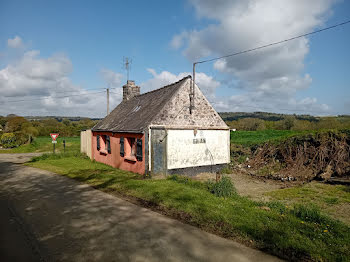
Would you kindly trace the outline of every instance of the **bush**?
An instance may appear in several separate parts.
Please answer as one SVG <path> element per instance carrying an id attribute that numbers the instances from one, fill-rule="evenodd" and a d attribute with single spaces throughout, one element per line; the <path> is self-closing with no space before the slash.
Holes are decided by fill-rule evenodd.
<path id="1" fill-rule="evenodd" d="M 209 191 L 218 197 L 230 197 L 237 194 L 236 189 L 233 183 L 229 177 L 224 176 L 221 180 L 215 183 L 210 183 L 209 186 Z"/>
<path id="2" fill-rule="evenodd" d="M 11 148 L 16 146 L 17 145 L 16 142 L 16 137 L 14 133 L 4 133 L 1 137 L 1 141 L 0 141 L 3 147 L 6 148 Z"/>
<path id="3" fill-rule="evenodd" d="M 233 126 L 233 128 L 238 128 L 239 130 L 254 131 L 260 130 L 264 130 L 266 129 L 264 121 L 260 119 L 254 118 L 246 118 L 242 119 L 239 119 L 236 126 Z"/>
<path id="4" fill-rule="evenodd" d="M 14 133 L 15 135 L 16 146 L 20 146 L 20 145 L 24 144 L 29 141 L 29 138 L 25 133 L 21 132 L 16 132 Z"/>

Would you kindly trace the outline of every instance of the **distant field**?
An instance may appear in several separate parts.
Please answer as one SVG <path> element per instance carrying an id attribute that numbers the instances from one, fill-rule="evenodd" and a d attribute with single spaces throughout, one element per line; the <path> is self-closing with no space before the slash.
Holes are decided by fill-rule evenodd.
<path id="1" fill-rule="evenodd" d="M 261 131 L 239 131 L 231 132 L 231 139 L 230 139 L 232 144 L 237 144 L 246 146 L 257 145 L 262 144 L 269 141 L 280 141 L 292 136 L 305 134 L 313 132 L 311 131 L 303 131 L 281 130 L 263 130 Z"/>
<path id="2" fill-rule="evenodd" d="M 10 149 L 0 150 L 0 153 L 18 153 L 41 152 L 52 152 L 53 148 L 53 144 L 50 142 L 52 141 L 51 137 L 38 137 L 34 139 L 34 141 L 30 144 L 28 144 L 22 145 L 16 148 Z M 64 151 L 63 144 L 63 140 L 67 141 L 66 142 L 66 152 L 79 152 L 80 150 L 80 137 L 58 137 L 57 140 L 56 148 L 56 152 L 62 152 Z"/>

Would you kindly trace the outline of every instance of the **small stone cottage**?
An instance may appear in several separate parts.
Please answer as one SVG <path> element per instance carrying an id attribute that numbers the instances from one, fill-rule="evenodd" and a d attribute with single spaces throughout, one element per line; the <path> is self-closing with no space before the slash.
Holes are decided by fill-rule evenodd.
<path id="1" fill-rule="evenodd" d="M 210 104 L 198 87 L 195 84 L 194 108 L 190 111 L 190 89 L 192 80 L 190 75 L 175 83 L 168 85 L 156 90 L 140 94 L 140 87 L 136 86 L 134 82 L 129 80 L 123 87 L 123 101 L 107 116 L 92 128 L 91 159 L 125 170 L 143 174 L 152 173 L 175 174 L 189 174 L 208 171 L 215 171 L 230 161 L 230 145 L 229 128 Z"/>

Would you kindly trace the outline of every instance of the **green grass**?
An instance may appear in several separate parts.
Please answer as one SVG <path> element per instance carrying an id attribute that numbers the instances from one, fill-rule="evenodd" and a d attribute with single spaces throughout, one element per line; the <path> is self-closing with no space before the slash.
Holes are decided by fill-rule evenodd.
<path id="1" fill-rule="evenodd" d="M 312 131 L 303 131 L 281 130 L 263 130 L 261 131 L 239 131 L 231 132 L 231 143 L 246 146 L 259 145 L 265 143 L 269 141 L 274 141 L 278 142 L 293 136 L 311 133 Z"/>
<path id="2" fill-rule="evenodd" d="M 350 193 L 349 186 L 339 185 L 332 185 L 315 182 L 313 182 L 301 186 L 283 189 L 278 190 L 266 193 L 270 197 L 275 200 L 281 201 L 288 205 L 293 204 L 312 203 L 316 205 L 325 212 L 331 216 L 339 219 L 350 225 Z"/>
<path id="3" fill-rule="evenodd" d="M 40 156 L 27 165 L 52 171 L 89 184 L 98 189 L 111 193 L 142 199 L 167 211 L 171 215 L 211 232 L 230 238 L 238 239 L 245 243 L 253 243 L 254 246 L 289 260 L 311 259 L 317 261 L 349 261 L 350 255 L 350 228 L 343 223 L 328 217 L 313 206 L 296 205 L 294 209 L 280 202 L 256 202 L 235 194 L 225 198 L 217 197 L 208 190 L 206 184 L 186 179 L 171 178 L 163 180 L 144 179 L 139 175 L 116 169 L 99 163 L 93 162 L 86 158 L 72 154 L 68 157 L 57 154 Z"/>
<path id="4" fill-rule="evenodd" d="M 53 144 L 51 143 L 52 139 L 48 136 L 49 137 L 39 137 L 35 138 L 33 142 L 30 144 L 25 144 L 13 149 L 0 150 L 0 153 L 20 153 L 43 152 L 52 152 L 53 148 Z M 65 138 L 66 144 L 66 152 L 79 152 L 80 150 L 80 137 L 58 137 L 57 140 L 56 148 L 56 152 L 63 152 L 63 141 Z"/>

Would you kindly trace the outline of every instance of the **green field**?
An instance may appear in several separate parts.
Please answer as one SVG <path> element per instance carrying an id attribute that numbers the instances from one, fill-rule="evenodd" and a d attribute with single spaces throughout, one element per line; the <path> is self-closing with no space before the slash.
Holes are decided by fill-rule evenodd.
<path id="1" fill-rule="evenodd" d="M 313 131 L 303 131 L 281 130 L 262 130 L 260 131 L 239 131 L 231 132 L 231 143 L 233 144 L 246 146 L 259 145 L 265 143 L 269 141 L 274 141 L 276 142 L 281 141 L 290 137 L 300 135 L 306 134 L 313 133 Z"/>
<path id="2" fill-rule="evenodd" d="M 208 190 L 207 184 L 189 179 L 172 179 L 173 177 L 163 180 L 144 179 L 139 175 L 117 169 L 92 161 L 85 157 L 59 154 L 54 155 L 50 154 L 36 158 L 27 165 L 52 171 L 88 184 L 99 190 L 133 199 L 143 199 L 139 202 L 149 207 L 154 207 L 162 212 L 213 233 L 240 241 L 289 260 L 302 260 L 329 261 L 349 261 L 350 255 L 350 228 L 345 224 L 329 217 L 315 207 L 301 205 L 287 206 L 280 202 L 257 202 L 236 194 L 227 198 L 217 197 Z"/>
<path id="3" fill-rule="evenodd" d="M 6 149 L 0 150 L 0 153 L 20 153 L 43 152 L 52 152 L 53 150 L 53 145 L 51 142 L 52 140 L 50 136 L 46 137 L 39 137 L 35 138 L 33 142 L 29 144 L 22 145 L 16 148 L 10 149 Z M 56 147 L 55 151 L 58 152 L 62 152 L 64 151 L 63 144 L 63 140 L 67 141 L 66 142 L 66 152 L 79 152 L 80 150 L 80 137 L 58 137 L 57 140 L 57 144 L 54 146 Z"/>

